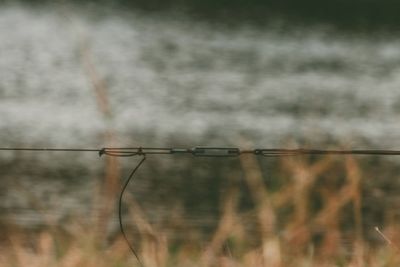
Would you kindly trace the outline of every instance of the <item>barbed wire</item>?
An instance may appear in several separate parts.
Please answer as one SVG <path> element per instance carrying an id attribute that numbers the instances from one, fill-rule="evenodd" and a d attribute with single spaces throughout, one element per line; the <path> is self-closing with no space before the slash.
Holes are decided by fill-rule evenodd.
<path id="1" fill-rule="evenodd" d="M 0 147 L 0 151 L 10 151 L 51 152 L 97 152 L 101 156 L 103 155 L 119 157 L 130 157 L 140 155 L 165 155 L 188 154 L 198 157 L 232 157 L 239 156 L 243 154 L 251 154 L 269 157 L 279 156 L 311 155 L 400 155 L 400 150 L 384 150 L 376 149 L 344 150 L 314 149 L 306 149 L 302 148 L 292 149 L 282 149 L 278 148 L 268 149 L 261 148 L 251 149 L 241 149 L 234 147 L 204 147 L 182 148 L 150 147 L 117 148 L 107 148 L 107 147 L 99 149 L 89 148 L 49 148 L 45 147 L 39 148 L 24 148 Z"/>

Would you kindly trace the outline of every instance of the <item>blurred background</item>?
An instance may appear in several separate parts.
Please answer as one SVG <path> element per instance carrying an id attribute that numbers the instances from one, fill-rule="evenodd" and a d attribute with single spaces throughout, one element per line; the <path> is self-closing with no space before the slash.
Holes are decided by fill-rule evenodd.
<path id="1" fill-rule="evenodd" d="M 399 149 L 400 71 L 399 2 L 392 0 L 279 1 L 275 0 L 185 1 L 176 0 L 96 1 L 0 1 L 0 147 L 52 147 L 83 148 L 155 146 L 167 147 L 228 146 L 247 148 L 308 148 Z M 400 258 L 395 244 L 399 239 L 399 179 L 400 159 L 395 157 L 302 157 L 279 159 L 245 157 L 240 159 L 201 159 L 184 156 L 150 156 L 136 176 L 124 201 L 124 220 L 130 240 L 148 266 L 398 266 Z M 100 158 L 94 153 L 58 153 L 0 152 L 0 266 L 46 266 L 134 266 L 139 264 L 130 253 L 118 230 L 117 199 L 123 180 L 139 159 Z"/>

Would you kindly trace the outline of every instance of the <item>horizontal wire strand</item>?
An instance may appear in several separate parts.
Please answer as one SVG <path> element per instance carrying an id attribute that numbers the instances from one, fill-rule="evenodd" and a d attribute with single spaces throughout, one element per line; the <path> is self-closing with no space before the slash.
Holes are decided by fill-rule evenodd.
<path id="1" fill-rule="evenodd" d="M 301 148 L 297 149 L 251 149 L 243 150 L 237 149 L 238 153 L 233 155 L 226 153 L 233 148 L 218 147 L 218 148 L 211 147 L 189 148 L 162 148 L 156 147 L 108 148 L 95 149 L 91 148 L 26 148 L 4 147 L 0 147 L 0 151 L 16 151 L 39 152 L 97 152 L 100 156 L 103 155 L 119 157 L 130 157 L 140 155 L 149 154 L 162 155 L 169 154 L 191 154 L 195 156 L 207 156 L 212 157 L 219 156 L 217 157 L 226 156 L 239 156 L 243 154 L 251 154 L 269 157 L 294 156 L 297 155 L 390 155 L 394 155 L 392 156 L 400 155 L 400 150 L 388 150 L 372 149 L 364 150 L 366 149 L 358 150 L 335 150 L 313 149 L 305 149 Z M 218 154 L 207 153 L 212 150 L 222 153 Z M 199 153 L 200 150 L 206 153 Z"/>

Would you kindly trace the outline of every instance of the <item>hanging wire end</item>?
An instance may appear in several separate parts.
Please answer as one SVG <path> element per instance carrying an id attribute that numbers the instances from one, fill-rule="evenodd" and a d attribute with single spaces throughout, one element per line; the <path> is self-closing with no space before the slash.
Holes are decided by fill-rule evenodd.
<path id="1" fill-rule="evenodd" d="M 126 180 L 124 184 L 120 193 L 118 205 L 118 213 L 120 230 L 122 234 L 125 241 L 141 267 L 145 267 L 145 266 L 142 262 L 138 254 L 133 246 L 130 242 L 125 232 L 122 219 L 122 208 L 123 196 L 126 189 L 128 185 L 133 178 L 134 175 L 146 159 L 145 152 L 144 154 L 139 147 L 139 149 L 137 153 L 138 155 L 142 155 L 143 157 L 140 161 L 134 168 L 131 172 L 129 176 Z"/>

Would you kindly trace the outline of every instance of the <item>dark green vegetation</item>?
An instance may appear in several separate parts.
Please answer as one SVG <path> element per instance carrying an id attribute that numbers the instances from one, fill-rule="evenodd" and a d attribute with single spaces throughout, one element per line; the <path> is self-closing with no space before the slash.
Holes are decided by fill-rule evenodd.
<path id="1" fill-rule="evenodd" d="M 263 24 L 278 20 L 287 21 L 297 24 L 309 25 L 310 24 L 331 24 L 343 29 L 360 29 L 364 30 L 375 29 L 383 30 L 392 29 L 397 29 L 400 24 L 400 16 L 397 15 L 400 8 L 400 2 L 393 0 L 386 0 L 382 1 L 374 0 L 332 0 L 328 1 L 306 0 L 299 1 L 295 0 L 221 0 L 217 1 L 209 0 L 193 0 L 189 1 L 177 0 L 137 0 L 133 1 L 125 0 L 121 0 L 82 1 L 74 0 L 75 3 L 91 6 L 110 8 L 121 8 L 126 11 L 130 9 L 152 12 L 176 11 L 184 13 L 196 18 L 210 21 L 234 24 L 240 23 Z M 55 2 L 44 0 L 21 0 L 34 4 L 41 4 L 45 2 Z"/>

